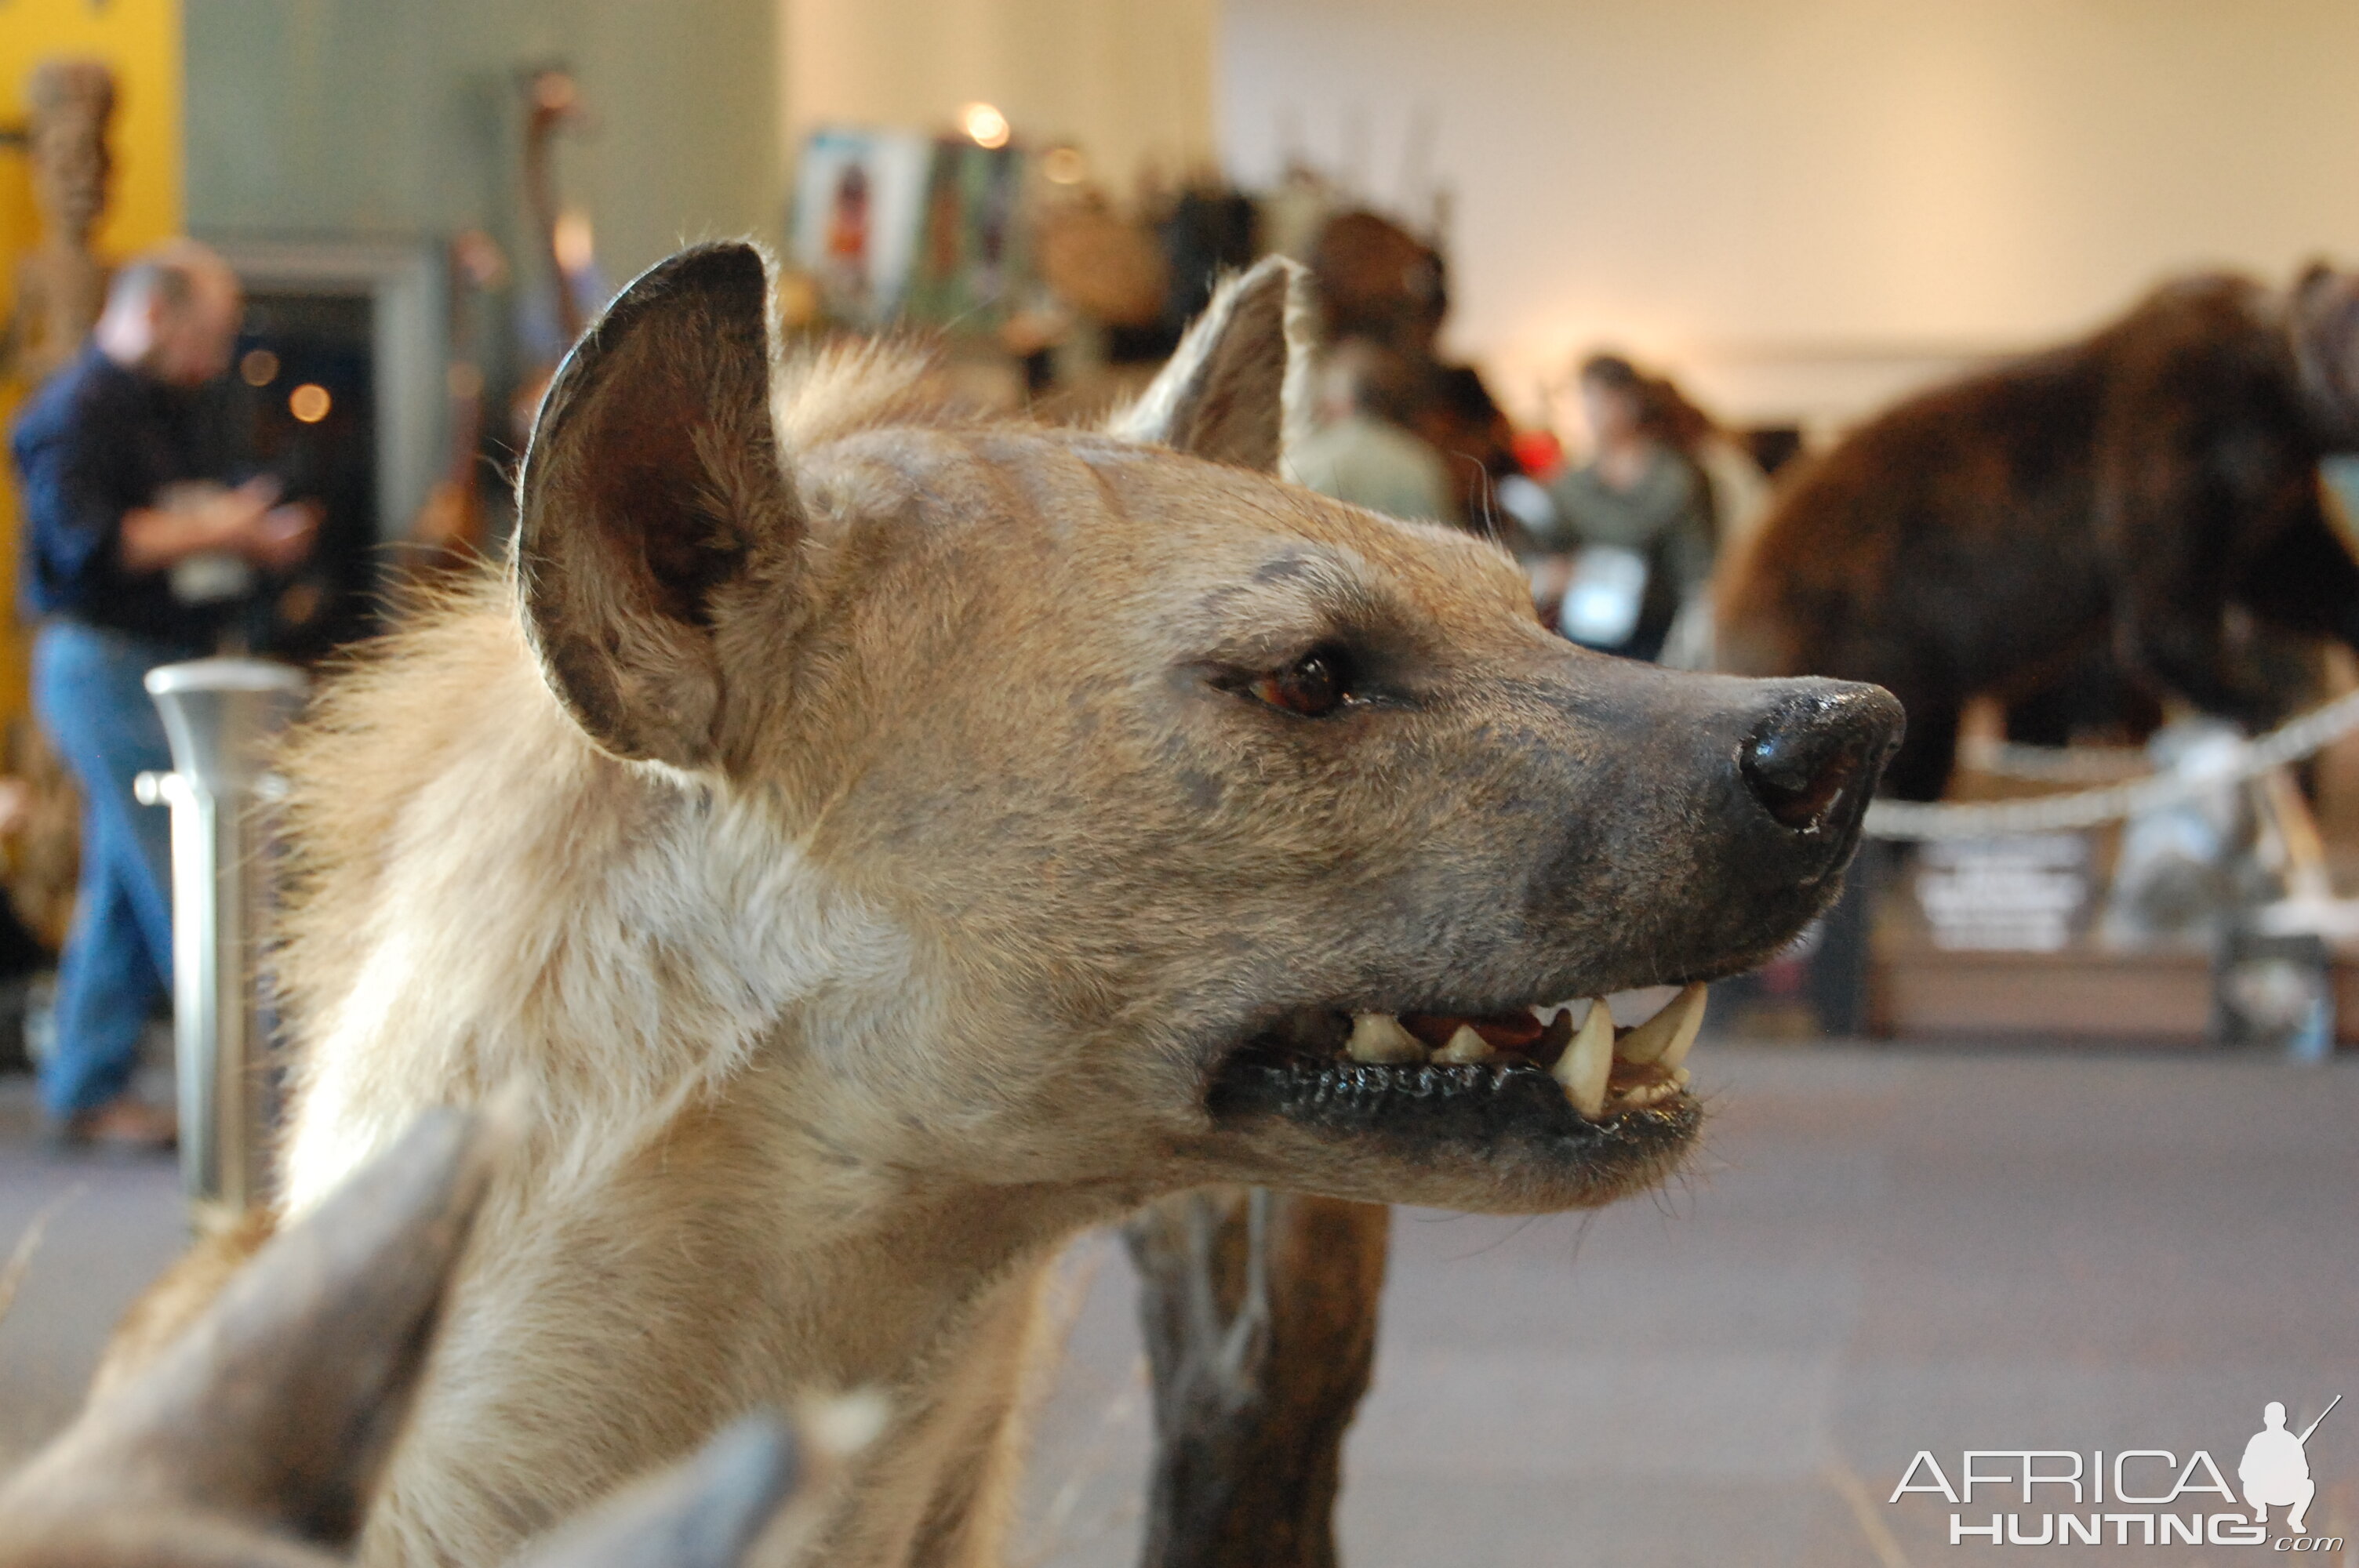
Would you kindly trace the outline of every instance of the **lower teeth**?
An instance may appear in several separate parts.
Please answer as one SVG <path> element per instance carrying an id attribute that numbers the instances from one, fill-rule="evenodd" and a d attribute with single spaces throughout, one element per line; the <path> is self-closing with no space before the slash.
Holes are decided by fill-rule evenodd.
<path id="1" fill-rule="evenodd" d="M 1606 1001 L 1597 999 L 1549 1071 L 1578 1115 L 1592 1121 L 1674 1098 L 1687 1087 L 1690 1076 L 1681 1064 L 1694 1043 L 1705 1007 L 1704 987 L 1691 984 L 1641 1026 L 1617 1033 Z M 1426 1045 L 1392 1013 L 1355 1013 L 1344 1049 L 1349 1063 L 1386 1068 L 1431 1066 L 1459 1068 L 1502 1062 L 1501 1054 L 1471 1022 L 1460 1022 L 1440 1048 L 1429 1054 Z M 1615 1087 L 1611 1081 L 1617 1067 L 1639 1068 L 1641 1079 Z M 1539 1065 L 1517 1054 L 1504 1058 L 1507 1065 Z M 1419 1027 L 1430 1029 L 1433 1021 L 1422 1020 Z"/>

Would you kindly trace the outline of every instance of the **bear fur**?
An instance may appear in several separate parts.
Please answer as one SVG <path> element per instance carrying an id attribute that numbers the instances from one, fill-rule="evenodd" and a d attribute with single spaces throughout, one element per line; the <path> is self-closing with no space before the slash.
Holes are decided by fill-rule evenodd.
<path id="1" fill-rule="evenodd" d="M 2280 716 L 2282 685 L 2267 678 L 2258 645 L 2272 631 L 2359 643 L 2359 569 L 2325 507 L 2317 464 L 2324 454 L 2359 449 L 2359 276 L 2313 265 L 2288 292 L 2225 274 L 2171 281 L 2091 338 L 1933 388 L 1875 417 L 1795 476 L 1752 541 L 1722 573 L 1718 651 L 1723 668 L 1754 675 L 1825 675 L 1883 684 L 1905 703 L 1909 734 L 1886 781 L 1901 798 L 1937 799 L 1951 772 L 1962 705 L 1977 694 L 2020 699 L 2108 651 L 2132 675 L 2201 708 L 2255 726 Z"/>

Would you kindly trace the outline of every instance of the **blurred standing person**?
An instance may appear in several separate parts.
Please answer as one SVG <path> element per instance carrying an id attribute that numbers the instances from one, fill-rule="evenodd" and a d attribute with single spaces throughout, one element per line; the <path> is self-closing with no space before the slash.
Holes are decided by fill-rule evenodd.
<path id="1" fill-rule="evenodd" d="M 1538 541 L 1554 555 L 1534 576 L 1540 600 L 1557 600 L 1559 630 L 1582 645 L 1640 659 L 1658 659 L 1683 606 L 1700 598 L 1710 576 L 1716 546 L 1711 487 L 1701 468 L 1679 439 L 1678 413 L 1693 407 L 1616 354 L 1597 354 L 1583 362 L 1578 381 L 1593 445 L 1590 462 L 1560 477 L 1549 491 L 1558 516 L 1553 535 Z"/>
<path id="2" fill-rule="evenodd" d="M 1699 406 L 1668 376 L 1647 377 L 1647 386 L 1659 436 L 1690 460 L 1703 483 L 1713 568 L 1753 535 L 1767 514 L 1771 481 L 1751 452 Z M 1680 605 L 1658 657 L 1668 666 L 1693 671 L 1715 670 L 1714 614 L 1709 581 L 1682 583 Z"/>
<path id="3" fill-rule="evenodd" d="M 1407 374 L 1386 351 L 1363 340 L 1344 340 L 1331 350 L 1320 372 L 1317 427 L 1286 456 L 1289 477 L 1313 491 L 1394 517 L 1416 521 L 1456 522 L 1448 470 L 1440 454 L 1425 441 L 1384 416 L 1388 373 L 1397 379 Z"/>
<path id="4" fill-rule="evenodd" d="M 76 777 L 83 798 L 82 862 L 75 920 L 60 965 L 55 1046 L 42 1071 L 42 1106 L 65 1141 L 163 1147 L 174 1139 L 173 1117 L 130 1093 L 140 1035 L 171 974 L 168 817 L 135 802 L 135 775 L 170 767 L 169 751 L 143 678 L 154 665 L 211 653 L 224 600 L 197 602 L 196 580 L 290 567 L 308 554 L 317 518 L 305 507 L 277 507 L 277 484 L 265 479 L 230 489 L 203 473 L 190 392 L 226 371 L 244 307 L 236 277 L 212 251 L 178 240 L 136 258 L 116 275 L 88 346 L 35 394 L 16 425 L 11 449 L 22 486 L 26 523 L 22 579 L 31 610 L 42 617 L 32 660 L 36 715 Z"/>

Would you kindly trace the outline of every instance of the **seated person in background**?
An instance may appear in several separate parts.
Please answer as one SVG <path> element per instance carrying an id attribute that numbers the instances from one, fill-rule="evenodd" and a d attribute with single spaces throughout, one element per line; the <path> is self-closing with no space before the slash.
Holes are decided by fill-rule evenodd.
<path id="1" fill-rule="evenodd" d="M 1386 406 L 1387 379 L 1408 375 L 1392 355 L 1363 340 L 1346 339 L 1331 349 L 1320 372 L 1317 429 L 1287 455 L 1288 476 L 1313 491 L 1398 519 L 1456 523 L 1448 469 L 1435 449 L 1378 412 Z"/>
<path id="2" fill-rule="evenodd" d="M 203 245 L 177 240 L 135 259 L 117 274 L 89 345 L 38 391 L 16 423 L 12 442 L 25 511 L 23 582 L 31 610 L 42 618 L 33 651 L 33 703 L 40 722 L 75 777 L 84 804 L 76 915 L 60 964 L 54 1049 L 42 1072 L 42 1106 L 62 1140 L 160 1147 L 174 1136 L 170 1113 L 137 1101 L 129 1091 L 140 1035 L 171 974 L 168 814 L 135 802 L 135 775 L 170 767 L 168 748 L 143 679 L 152 666 L 213 652 L 217 623 L 234 600 L 200 602 L 191 584 L 255 568 L 284 570 L 308 554 L 317 520 L 308 507 L 277 507 L 274 481 L 229 489 L 203 472 L 190 393 L 226 370 L 242 315 L 241 289 L 224 262 Z"/>
<path id="3" fill-rule="evenodd" d="M 1536 596 L 1558 602 L 1557 625 L 1572 641 L 1607 652 L 1649 660 L 1658 657 L 1681 608 L 1701 596 L 1712 571 L 1715 540 L 1711 488 L 1701 467 L 1680 443 L 1682 416 L 1694 410 L 1666 384 L 1652 381 L 1618 355 L 1598 354 L 1581 366 L 1580 387 L 1593 443 L 1591 461 L 1560 478 L 1549 491 L 1558 515 L 1552 535 L 1536 538 L 1553 557 L 1535 570 Z"/>

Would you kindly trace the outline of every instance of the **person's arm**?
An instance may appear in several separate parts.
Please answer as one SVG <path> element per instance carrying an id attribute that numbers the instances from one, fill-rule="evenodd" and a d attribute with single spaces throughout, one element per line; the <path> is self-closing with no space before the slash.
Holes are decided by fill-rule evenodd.
<path id="1" fill-rule="evenodd" d="M 74 600 L 114 550 L 123 503 L 111 481 L 117 470 L 94 433 L 92 414 L 78 404 L 38 396 L 13 435 L 12 452 L 18 472 L 28 561 L 35 568 L 46 609 L 51 597 Z"/>
<path id="2" fill-rule="evenodd" d="M 277 481 L 261 478 L 234 491 L 216 491 L 201 503 L 158 506 L 123 492 L 123 455 L 107 436 L 124 411 L 86 405 L 36 408 L 12 443 L 20 476 L 29 557 L 37 566 L 43 609 L 79 601 L 112 567 L 134 575 L 158 573 L 194 553 L 217 549 L 233 549 L 268 569 L 285 569 L 307 553 L 318 518 L 309 507 L 275 507 Z"/>
<path id="3" fill-rule="evenodd" d="M 136 575 L 162 570 L 194 554 L 232 548 L 236 531 L 234 520 L 225 520 L 212 508 L 142 508 L 126 511 L 120 519 L 118 557 L 125 571 Z"/>
<path id="4" fill-rule="evenodd" d="M 1553 514 L 1545 529 L 1532 529 L 1537 543 L 1552 553 L 1568 554 L 1582 546 L 1589 529 L 1589 505 L 1598 488 L 1594 480 L 1585 468 L 1575 468 L 1561 472 L 1547 489 Z"/>
<path id="5" fill-rule="evenodd" d="M 119 524 L 118 559 L 127 572 L 140 574 L 163 570 L 191 556 L 210 551 L 234 551 L 267 565 L 276 563 L 266 558 L 282 528 L 269 525 L 278 488 L 275 481 L 258 478 L 233 490 L 212 492 L 191 505 L 134 508 L 122 514 Z"/>

